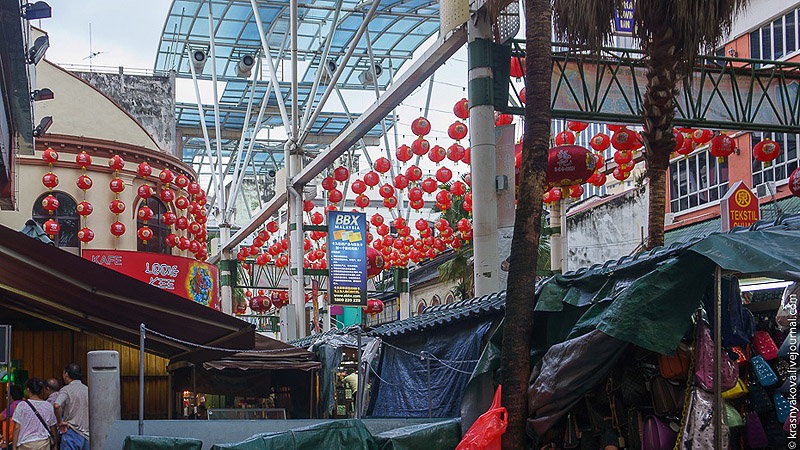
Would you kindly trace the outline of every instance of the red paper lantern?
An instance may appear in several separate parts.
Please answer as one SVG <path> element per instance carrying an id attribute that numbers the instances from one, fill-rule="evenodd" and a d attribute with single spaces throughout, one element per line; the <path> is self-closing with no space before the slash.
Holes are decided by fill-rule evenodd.
<path id="1" fill-rule="evenodd" d="M 367 186 L 372 187 L 374 187 L 380 183 L 380 178 L 379 176 L 376 172 L 370 171 L 364 175 L 364 182 Z"/>
<path id="2" fill-rule="evenodd" d="M 411 200 L 409 204 L 413 209 L 418 210 L 419 210 L 424 207 L 424 201 L 420 199 L 416 200 Z"/>
<path id="3" fill-rule="evenodd" d="M 390 197 L 384 198 L 383 203 L 384 206 L 391 209 L 397 206 L 397 201 L 396 197 L 391 196 L 393 197 Z"/>
<path id="4" fill-rule="evenodd" d="M 311 215 L 311 220 L 312 224 L 317 225 L 318 225 L 322 224 L 324 220 L 324 216 L 320 213 L 316 212 Z M 260 237 L 260 232 L 259 235 Z"/>
<path id="5" fill-rule="evenodd" d="M 512 56 L 511 60 L 510 71 L 510 75 L 515 78 L 522 78 L 525 73 L 525 58 L 515 57 Z"/>
<path id="6" fill-rule="evenodd" d="M 91 188 L 93 184 L 93 183 L 92 179 L 88 176 L 86 175 L 82 175 L 77 179 L 76 183 L 79 188 L 85 191 Z"/>
<path id="7" fill-rule="evenodd" d="M 457 102 L 454 106 L 453 111 L 457 118 L 464 120 L 468 119 L 469 115 L 469 106 L 467 98 L 463 98 Z"/>
<path id="8" fill-rule="evenodd" d="M 774 141 L 770 139 L 765 139 L 754 146 L 752 152 L 755 159 L 763 163 L 765 167 L 771 166 L 771 161 L 775 160 L 780 154 L 781 150 L 779 145 Z"/>
<path id="9" fill-rule="evenodd" d="M 314 206 L 314 202 L 311 200 L 306 200 L 303 204 L 303 209 L 305 212 L 309 212 L 313 210 L 315 205 Z"/>
<path id="10" fill-rule="evenodd" d="M 59 202 L 56 197 L 52 195 L 47 195 L 41 202 L 44 209 L 51 213 L 56 210 L 57 210 L 59 206 Z"/>
<path id="11" fill-rule="evenodd" d="M 402 145 L 396 149 L 396 157 L 399 161 L 406 162 L 410 160 L 414 155 L 414 154 L 410 147 L 406 145 Z"/>
<path id="12" fill-rule="evenodd" d="M 458 196 L 462 196 L 467 190 L 466 184 L 460 181 L 455 181 L 450 187 L 450 191 L 453 195 Z"/>
<path id="13" fill-rule="evenodd" d="M 572 186 L 569 193 L 570 197 L 575 198 L 580 198 L 583 194 L 585 189 L 581 186 Z"/>
<path id="14" fill-rule="evenodd" d="M 636 135 L 634 132 L 626 128 L 621 128 L 612 135 L 611 140 L 611 146 L 617 150 L 630 150 L 634 149 L 638 145 Z"/>
<path id="15" fill-rule="evenodd" d="M 190 204 L 189 200 L 186 197 L 182 196 L 174 200 L 175 207 L 181 210 L 184 210 L 188 208 Z"/>
<path id="16" fill-rule="evenodd" d="M 371 221 L 372 225 L 378 227 L 384 223 L 384 219 L 382 215 L 381 215 L 377 213 L 371 217 L 370 221 Z M 379 230 L 379 234 L 381 234 L 380 232 Z"/>
<path id="17" fill-rule="evenodd" d="M 124 166 L 124 161 L 120 156 L 116 155 L 111 158 L 110 158 L 108 162 L 108 166 L 115 171 L 123 170 Z"/>
<path id="18" fill-rule="evenodd" d="M 472 203 L 465 200 L 462 204 L 463 209 L 468 212 L 471 212 L 472 210 Z"/>
<path id="19" fill-rule="evenodd" d="M 409 181 L 415 182 L 419 180 L 422 176 L 422 172 L 420 168 L 416 165 L 412 165 L 406 170 L 406 174 L 405 174 Z"/>
<path id="20" fill-rule="evenodd" d="M 125 225 L 122 223 L 118 221 L 115 222 L 110 225 L 110 231 L 113 236 L 119 237 L 125 233 Z"/>
<path id="21" fill-rule="evenodd" d="M 43 152 L 42 159 L 48 163 L 50 165 L 58 161 L 58 157 L 59 157 L 57 152 L 51 148 L 48 148 Z"/>
<path id="22" fill-rule="evenodd" d="M 76 205 L 76 211 L 79 215 L 83 216 L 87 216 L 91 214 L 93 211 L 93 207 L 90 203 L 86 201 L 82 201 Z"/>
<path id="23" fill-rule="evenodd" d="M 358 194 L 362 194 L 366 191 L 367 187 L 367 185 L 361 180 L 356 180 L 351 184 L 351 188 L 354 193 Z"/>
<path id="24" fill-rule="evenodd" d="M 388 172 L 391 168 L 391 163 L 388 159 L 384 157 L 380 157 L 375 161 L 374 166 L 374 170 L 382 174 Z"/>
<path id="25" fill-rule="evenodd" d="M 565 187 L 582 184 L 588 180 L 595 171 L 598 156 L 587 149 L 583 147 L 574 145 L 562 145 L 550 149 L 548 153 L 548 167 L 546 177 L 547 184 L 552 187 Z"/>
<path id="26" fill-rule="evenodd" d="M 173 191 L 169 189 L 165 188 L 160 192 L 160 196 L 161 200 L 165 203 L 169 203 L 173 201 L 175 197 L 175 195 Z"/>
<path id="27" fill-rule="evenodd" d="M 458 141 L 462 139 L 467 136 L 468 130 L 466 125 L 462 122 L 456 121 L 449 126 L 448 130 L 448 134 L 451 139 Z"/>
<path id="28" fill-rule="evenodd" d="M 595 135 L 590 141 L 590 145 L 594 151 L 601 153 L 605 151 L 610 145 L 610 138 L 606 134 L 601 132 Z"/>
<path id="29" fill-rule="evenodd" d="M 272 233 L 276 233 L 279 229 L 279 225 L 273 220 L 274 221 L 270 221 L 267 225 L 267 230 Z"/>
<path id="30" fill-rule="evenodd" d="M 406 225 L 406 220 L 402 217 L 398 217 L 392 221 L 392 225 L 398 230 L 402 228 Z"/>
<path id="31" fill-rule="evenodd" d="M 597 171 L 599 172 L 595 172 L 587 181 L 587 182 L 597 187 L 603 186 L 606 182 L 607 178 L 605 174 L 602 172 Z"/>
<path id="32" fill-rule="evenodd" d="M 198 182 L 191 182 L 187 187 L 187 192 L 192 195 L 198 195 L 201 191 L 202 190 Z"/>
<path id="33" fill-rule="evenodd" d="M 58 233 L 60 229 L 59 224 L 55 220 L 49 219 L 43 225 L 43 230 L 53 239 Z"/>
<path id="34" fill-rule="evenodd" d="M 194 235 L 198 235 L 203 231 L 203 227 L 197 222 L 191 222 L 189 225 L 188 229 L 190 233 Z M 261 246 L 259 245 L 255 247 L 256 249 Z"/>
<path id="35" fill-rule="evenodd" d="M 337 184 L 336 180 L 332 177 L 328 176 L 329 177 L 326 177 L 322 180 L 321 185 L 324 190 L 329 191 L 335 188 L 336 188 Z"/>
<path id="36" fill-rule="evenodd" d="M 80 241 L 86 243 L 90 242 L 94 237 L 94 233 L 91 229 L 87 227 L 84 227 L 77 231 L 77 236 Z"/>
<path id="37" fill-rule="evenodd" d="M 367 279 L 372 278 L 378 275 L 382 272 L 384 265 L 384 259 L 380 253 L 371 247 L 367 247 L 366 251 L 367 261 Z"/>
<path id="38" fill-rule="evenodd" d="M 91 163 L 92 159 L 90 155 L 84 151 L 82 151 L 82 152 L 76 155 L 76 164 L 80 166 L 81 168 L 85 170 Z"/>
<path id="39" fill-rule="evenodd" d="M 370 201 L 368 197 L 369 196 L 363 195 L 365 194 L 361 194 L 356 197 L 355 201 L 355 205 L 359 208 L 364 208 L 368 207 Z"/>
<path id="40" fill-rule="evenodd" d="M 43 185 L 48 188 L 51 189 L 55 188 L 58 184 L 58 178 L 54 173 L 50 172 L 49 172 L 43 176 L 42 181 Z"/>
<path id="41" fill-rule="evenodd" d="M 711 146 L 709 153 L 717 158 L 720 163 L 724 162 L 724 158 L 728 156 L 734 152 L 736 148 L 736 144 L 734 140 L 728 136 L 722 134 L 715 137 L 711 140 Z"/>
<path id="42" fill-rule="evenodd" d="M 348 169 L 342 166 L 338 167 L 334 170 L 334 179 L 339 182 L 343 182 L 347 180 L 349 177 L 349 173 Z"/>
<path id="43" fill-rule="evenodd" d="M 152 169 L 150 165 L 146 162 L 143 162 L 138 165 L 137 170 L 138 175 L 144 178 L 151 175 L 152 173 Z"/>
<path id="44" fill-rule="evenodd" d="M 174 179 L 174 175 L 169 169 L 165 169 L 160 172 L 159 177 L 159 178 L 162 183 L 168 184 Z"/>
<path id="45" fill-rule="evenodd" d="M 139 239 L 146 243 L 148 241 L 153 238 L 153 231 L 146 225 L 138 229 L 137 235 Z"/>
<path id="46" fill-rule="evenodd" d="M 146 223 L 147 221 L 151 220 L 154 214 L 151 208 L 150 208 L 146 206 L 142 206 L 137 212 L 137 216 L 138 218 Z"/>
<path id="47" fill-rule="evenodd" d="M 175 184 L 179 187 L 183 189 L 187 187 L 189 183 L 189 178 L 184 175 L 178 175 L 175 179 Z"/>
<path id="48" fill-rule="evenodd" d="M 328 196 L 328 200 L 332 203 L 336 204 L 340 202 L 343 198 L 343 196 L 342 192 L 337 189 L 333 189 L 335 190 L 330 191 Z"/>
<path id="49" fill-rule="evenodd" d="M 187 217 L 181 216 L 182 217 L 178 217 L 175 224 L 177 229 L 182 230 L 186 230 L 189 225 L 189 221 Z"/>
<path id="50" fill-rule="evenodd" d="M 369 299 L 365 308 L 364 306 L 364 311 L 368 314 L 374 315 L 382 312 L 384 308 L 383 301 L 376 299 Z"/>
<path id="51" fill-rule="evenodd" d="M 792 194 L 797 197 L 800 197 L 800 168 L 796 168 L 792 173 L 789 178 L 789 188 Z"/>
<path id="52" fill-rule="evenodd" d="M 682 133 L 678 130 L 674 128 L 673 129 L 673 135 L 675 139 L 676 143 L 674 152 L 678 152 L 684 144 L 685 139 Z"/>
<path id="53" fill-rule="evenodd" d="M 428 141 L 420 137 L 412 142 L 411 148 L 413 153 L 418 156 L 422 156 L 426 154 L 430 149 L 430 145 Z"/>
<path id="54" fill-rule="evenodd" d="M 616 151 L 614 154 L 614 161 L 619 165 L 629 164 L 632 160 L 632 151 Z"/>
<path id="55" fill-rule="evenodd" d="M 109 208 L 112 213 L 117 214 L 121 214 L 124 212 L 125 208 L 125 203 L 118 199 L 115 199 L 109 204 Z"/>
<path id="56" fill-rule="evenodd" d="M 422 181 L 421 186 L 420 186 L 423 191 L 429 194 L 430 194 L 436 190 L 438 186 L 436 181 L 433 179 L 429 177 Z"/>
<path id="57" fill-rule="evenodd" d="M 143 199 L 146 199 L 151 197 L 153 193 L 153 190 L 150 185 L 144 184 L 137 189 L 137 195 Z"/>
<path id="58" fill-rule="evenodd" d="M 573 145 L 575 142 L 575 135 L 571 131 L 565 130 L 556 135 L 555 140 L 555 146 L 568 145 Z"/>
<path id="59" fill-rule="evenodd" d="M 446 167 L 442 167 L 437 170 L 436 174 L 436 178 L 439 182 L 444 183 L 448 182 L 452 177 L 452 171 Z"/>
<path id="60" fill-rule="evenodd" d="M 161 217 L 161 222 L 167 226 L 171 226 L 175 224 L 177 220 L 177 215 L 170 211 L 166 211 L 168 212 L 163 213 Z"/>
<path id="61" fill-rule="evenodd" d="M 619 166 L 614 169 L 613 174 L 614 178 L 620 181 L 623 181 L 628 178 L 630 172 L 622 170 L 623 169 Z"/>
<path id="62" fill-rule="evenodd" d="M 412 122 L 411 127 L 412 133 L 417 136 L 424 136 L 430 133 L 431 125 L 427 118 L 419 117 Z"/>
<path id="63" fill-rule="evenodd" d="M 406 188 L 409 186 L 409 182 L 408 178 L 404 175 L 402 174 L 398 174 L 394 179 L 394 185 L 397 189 L 401 189 L 401 190 Z"/>
<path id="64" fill-rule="evenodd" d="M 518 98 L 521 104 L 526 104 L 526 88 L 523 87 L 519 92 L 518 94 Z"/>
<path id="65" fill-rule="evenodd" d="M 588 123 L 579 122 L 575 121 L 567 121 L 566 125 L 568 129 L 576 133 L 578 133 L 584 130 L 588 127 Z"/>
<path id="66" fill-rule="evenodd" d="M 394 194 L 394 189 L 391 185 L 387 184 L 385 184 L 381 186 L 379 190 L 379 194 L 384 198 L 392 197 Z"/>
<path id="67" fill-rule="evenodd" d="M 471 162 L 471 152 L 469 147 L 468 146 L 465 150 L 464 155 L 462 158 L 462 162 L 469 165 Z"/>
<path id="68" fill-rule="evenodd" d="M 115 178 L 110 181 L 109 187 L 111 191 L 117 194 L 121 193 L 124 189 L 125 185 L 122 179 L 118 178 Z"/>
<path id="69" fill-rule="evenodd" d="M 495 112 L 495 125 L 498 126 L 502 126 L 511 124 L 513 121 L 513 116 L 508 114 L 503 114 Z"/>
<path id="70" fill-rule="evenodd" d="M 446 158 L 447 154 L 446 150 L 442 147 L 437 145 L 430 149 L 428 155 L 429 159 L 433 162 L 437 164 L 444 160 Z"/>
<path id="71" fill-rule="evenodd" d="M 683 155 L 686 157 L 694 151 L 694 141 L 691 139 L 684 139 L 682 143 L 681 147 L 676 149 L 676 153 Z"/>
<path id="72" fill-rule="evenodd" d="M 409 189 L 408 194 L 409 200 L 413 201 L 416 200 L 421 200 L 423 196 L 423 191 L 420 189 L 416 187 Z"/>
<path id="73" fill-rule="evenodd" d="M 465 151 L 464 147 L 456 143 L 450 146 L 447 151 L 447 158 L 454 162 L 456 162 L 460 160 L 464 157 Z"/>
<path id="74" fill-rule="evenodd" d="M 713 131 L 705 129 L 699 129 L 693 131 L 691 135 L 692 139 L 696 144 L 701 145 L 707 143 L 713 139 L 714 135 Z"/>
<path id="75" fill-rule="evenodd" d="M 440 190 L 437 194 L 435 198 L 436 198 L 437 203 L 446 203 L 450 200 L 450 196 L 451 196 L 450 192 L 446 190 Z"/>

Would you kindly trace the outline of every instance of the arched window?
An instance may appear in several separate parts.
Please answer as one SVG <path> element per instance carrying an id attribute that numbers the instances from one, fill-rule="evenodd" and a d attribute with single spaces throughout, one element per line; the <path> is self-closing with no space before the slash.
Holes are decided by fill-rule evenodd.
<path id="1" fill-rule="evenodd" d="M 78 253 L 80 246 L 77 236 L 77 232 L 80 227 L 80 219 L 77 213 L 76 208 L 77 203 L 73 198 L 62 192 L 54 191 L 42 194 L 35 202 L 33 206 L 32 219 L 41 226 L 49 219 L 55 220 L 59 225 L 59 232 L 53 240 L 56 246 L 74 253 Z M 51 214 L 42 206 L 42 200 L 47 196 L 52 194 L 59 202 L 59 208 Z"/>
<path id="2" fill-rule="evenodd" d="M 145 243 L 137 238 L 137 250 L 144 252 L 159 253 L 171 255 L 171 248 L 166 244 L 165 239 L 170 232 L 169 227 L 163 223 L 161 219 L 162 215 L 168 211 L 165 205 L 158 199 L 152 196 L 138 204 L 137 210 L 146 205 L 153 211 L 153 218 L 148 221 L 147 225 L 153 232 L 153 238 Z M 137 218 L 137 230 L 145 225 L 142 220 Z"/>
<path id="3" fill-rule="evenodd" d="M 455 302 L 455 298 L 453 294 L 451 293 L 449 293 L 446 298 L 446 299 L 445 303 L 448 304 Z"/>
<path id="4" fill-rule="evenodd" d="M 436 306 L 441 304 L 441 301 L 438 295 L 434 295 L 431 300 L 431 306 Z"/>
<path id="5" fill-rule="evenodd" d="M 427 306 L 425 300 L 423 299 L 424 300 L 420 300 L 417 305 L 417 315 L 422 314 L 426 306 Z"/>

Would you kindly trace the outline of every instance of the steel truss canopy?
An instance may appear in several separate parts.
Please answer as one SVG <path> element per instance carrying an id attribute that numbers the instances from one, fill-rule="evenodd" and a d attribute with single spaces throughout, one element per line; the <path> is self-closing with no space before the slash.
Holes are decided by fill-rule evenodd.
<path id="1" fill-rule="evenodd" d="M 209 61 L 196 74 L 201 83 L 212 79 L 212 63 L 222 90 L 218 98 L 220 135 L 223 139 L 223 163 L 234 156 L 243 127 L 253 129 L 262 101 L 267 101 L 261 126 L 265 129 L 284 127 L 275 90 L 270 86 L 267 64 L 251 2 L 247 0 L 211 0 L 216 61 L 211 61 L 208 13 L 209 0 L 174 0 L 165 22 L 154 65 L 155 72 L 175 71 L 178 78 L 191 79 L 189 52 L 197 50 L 205 51 Z M 299 65 L 298 96 L 301 115 L 308 108 L 315 108 L 331 80 L 324 71 L 317 90 L 314 83 L 319 69 L 335 71 L 351 46 L 372 2 L 348 0 L 300 0 L 298 11 L 299 23 L 297 31 Z M 414 51 L 439 29 L 438 1 L 433 0 L 382 0 L 367 27 L 373 58 L 382 72 L 377 78 L 382 91 L 390 84 L 393 74 L 412 58 Z M 290 14 L 288 1 L 264 1 L 257 1 L 271 58 L 275 63 L 281 96 L 285 104 L 291 103 L 289 54 Z M 200 132 L 201 118 L 196 104 L 177 102 L 176 121 L 184 136 L 184 161 L 209 168 L 210 161 L 202 159 L 205 143 Z M 370 78 L 364 79 L 365 74 L 371 71 L 367 36 L 361 35 L 335 86 L 347 92 L 357 90 L 374 97 L 374 87 Z M 321 151 L 351 123 L 346 113 L 325 107 L 310 126 L 303 150 Z M 264 142 L 261 132 L 254 148 L 255 168 L 249 168 L 249 173 L 276 170 L 283 165 L 281 149 L 273 148 L 278 142 Z M 241 76 L 237 68 L 239 61 L 248 54 L 263 63 L 254 67 L 255 76 Z M 204 120 L 212 140 L 216 134 L 213 105 L 203 105 Z M 375 125 L 364 134 L 375 144 L 381 133 L 381 126 Z M 256 83 L 248 121 L 248 108 L 254 78 Z M 326 63 L 322 61 L 329 40 Z M 358 111 L 351 115 L 357 119 Z"/>

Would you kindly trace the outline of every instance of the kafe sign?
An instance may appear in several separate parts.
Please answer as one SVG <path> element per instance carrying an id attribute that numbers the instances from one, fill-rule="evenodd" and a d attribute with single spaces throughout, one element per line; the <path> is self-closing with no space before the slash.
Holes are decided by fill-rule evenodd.
<path id="1" fill-rule="evenodd" d="M 748 227 L 760 219 L 760 211 L 758 199 L 744 182 L 740 181 L 732 186 L 720 202 L 722 231 L 726 232 L 737 226 Z"/>
<path id="2" fill-rule="evenodd" d="M 115 250 L 90 250 L 86 249 L 81 252 L 84 258 L 180 296 L 215 309 L 220 310 L 218 275 L 218 269 L 214 266 L 189 258 L 153 253 Z"/>

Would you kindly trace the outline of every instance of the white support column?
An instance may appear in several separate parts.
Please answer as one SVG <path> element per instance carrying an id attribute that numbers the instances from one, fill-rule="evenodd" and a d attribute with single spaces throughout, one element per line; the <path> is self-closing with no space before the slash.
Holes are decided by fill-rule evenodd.
<path id="1" fill-rule="evenodd" d="M 219 115 L 219 101 L 217 83 L 216 63 L 215 52 L 215 35 L 214 22 L 212 8 L 212 2 L 208 1 L 208 20 L 210 43 L 210 53 L 212 76 L 212 85 L 215 125 L 215 141 L 216 145 L 218 177 L 221 189 L 217 194 L 221 208 L 223 223 L 226 222 L 224 212 L 228 200 L 225 195 L 225 187 L 222 157 L 221 142 L 221 131 Z"/>
<path id="2" fill-rule="evenodd" d="M 221 304 L 222 312 L 229 314 L 233 314 L 233 286 L 234 282 L 231 271 L 231 253 L 230 249 L 226 249 L 226 245 L 230 240 L 230 225 L 226 223 L 219 226 L 220 234 L 220 239 L 219 248 L 221 252 L 221 261 L 228 261 L 222 264 L 222 272 L 219 277 L 230 282 L 221 284 Z"/>
<path id="3" fill-rule="evenodd" d="M 489 96 L 474 92 L 470 92 L 469 130 L 470 134 L 473 211 L 473 234 L 475 295 L 480 296 L 499 291 L 499 269 L 496 176 L 494 108 L 489 102 Z M 468 45 L 470 49 L 469 76 L 469 85 L 472 89 L 475 80 L 484 80 L 487 84 L 491 82 L 493 75 L 492 69 L 486 65 L 476 66 L 480 63 L 472 60 L 474 54 L 488 62 L 488 48 L 487 41 L 491 42 L 491 24 L 484 14 L 473 16 L 468 23 Z"/>

